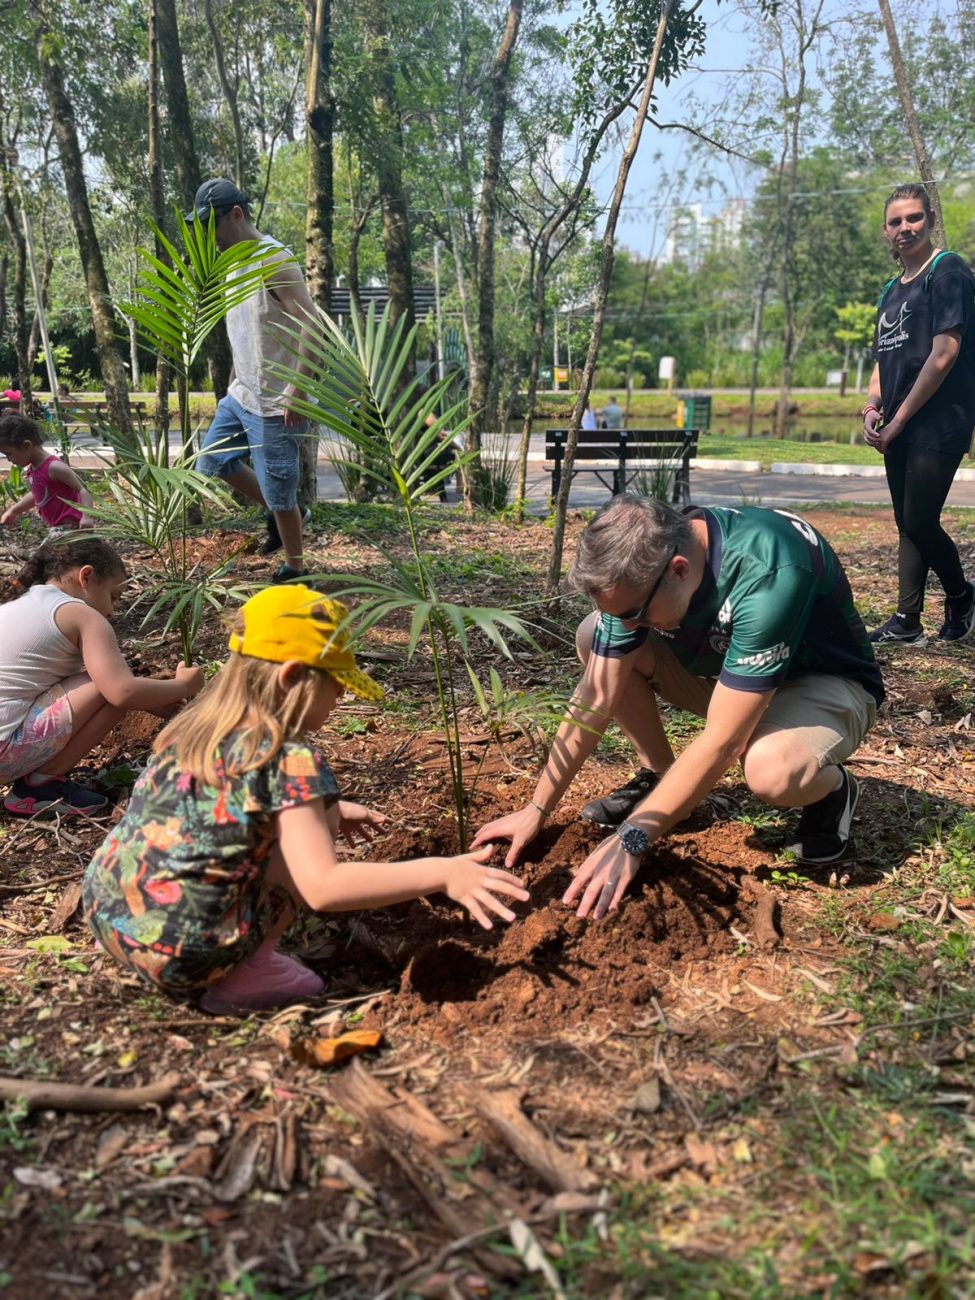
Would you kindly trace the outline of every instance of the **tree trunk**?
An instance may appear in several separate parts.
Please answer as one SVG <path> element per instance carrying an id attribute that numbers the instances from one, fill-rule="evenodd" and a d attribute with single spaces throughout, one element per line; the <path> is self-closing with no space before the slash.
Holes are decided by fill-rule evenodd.
<path id="1" fill-rule="evenodd" d="M 547 276 L 561 249 L 553 256 L 550 251 L 553 238 L 564 223 L 578 208 L 588 190 L 589 176 L 600 146 L 612 122 L 616 120 L 630 101 L 629 97 L 610 108 L 588 142 L 573 189 L 566 195 L 563 204 L 548 220 L 539 235 L 532 290 L 534 312 L 533 335 L 524 419 L 518 454 L 517 486 L 515 507 L 517 523 L 523 520 L 523 507 L 527 492 L 527 468 L 545 329 L 545 303 Z M 566 247 L 568 241 L 563 241 L 562 249 Z"/>
<path id="2" fill-rule="evenodd" d="M 160 230 L 164 230 L 166 218 L 160 124 L 158 27 L 157 0 L 149 0 L 148 55 L 148 153 L 147 162 L 151 208 L 154 223 Z M 159 354 L 156 364 L 155 387 L 155 415 L 154 424 L 159 440 L 159 449 L 165 453 L 163 463 L 168 464 L 170 368 L 164 357 Z M 154 241 L 154 251 L 157 258 L 168 262 L 168 256 L 157 234 Z M 181 411 L 180 428 L 184 427 Z"/>
<path id="3" fill-rule="evenodd" d="M 467 279 L 460 244 L 452 217 L 449 213 L 447 219 L 451 242 L 451 248 L 454 262 L 457 288 L 461 311 L 461 317 L 468 367 L 468 378 L 473 375 L 475 364 L 475 352 L 471 321 L 470 303 L 467 287 Z"/>
<path id="4" fill-rule="evenodd" d="M 332 51 L 330 0 L 307 0 L 305 31 L 305 106 L 307 163 L 306 270 L 310 295 L 322 312 L 329 312 L 334 265 L 333 231 L 334 209 L 333 137 L 334 123 L 334 104 L 330 86 Z M 313 505 L 317 498 L 318 427 L 314 425 L 301 445 L 298 497 L 301 507 Z"/>
<path id="5" fill-rule="evenodd" d="M 214 18 L 212 0 L 204 0 L 204 12 L 213 45 L 215 65 L 219 82 L 231 117 L 234 140 L 235 160 L 234 181 L 240 190 L 245 190 L 244 134 L 241 121 L 237 89 L 228 76 L 224 57 L 222 40 Z"/>
<path id="6" fill-rule="evenodd" d="M 13 192 L 13 181 L 8 171 L 3 171 L 3 202 L 4 224 L 14 251 L 14 272 L 12 302 L 13 308 L 13 339 L 18 371 L 18 386 L 22 392 L 26 385 L 29 391 L 30 366 L 28 358 L 29 338 L 29 327 L 27 322 L 26 301 L 27 259 L 25 240 L 20 225 Z"/>
<path id="7" fill-rule="evenodd" d="M 202 178 L 195 142 L 185 79 L 175 0 L 156 0 L 157 39 L 159 60 L 163 73 L 174 163 L 181 202 L 185 210 L 191 209 Z M 210 334 L 206 346 L 209 373 L 217 400 L 226 394 L 231 370 L 231 353 L 225 325 L 222 321 Z"/>
<path id="8" fill-rule="evenodd" d="M 798 65 L 798 80 L 795 92 L 789 99 L 788 112 L 782 171 L 786 179 L 786 190 L 782 207 L 780 184 L 780 228 L 777 234 L 783 257 L 781 287 L 783 314 L 783 368 L 775 418 L 774 435 L 784 439 L 788 417 L 789 396 L 801 333 L 797 326 L 798 303 L 794 268 L 796 204 L 800 150 L 800 125 L 807 86 L 806 58 L 819 32 L 819 22 L 824 0 L 820 0 L 810 25 L 806 25 L 801 0 L 796 1 L 797 30 L 799 38 Z"/>
<path id="9" fill-rule="evenodd" d="M 369 0 L 366 9 L 367 55 L 372 77 L 372 98 L 377 139 L 375 165 L 382 217 L 382 234 L 388 283 L 391 323 L 405 316 L 407 330 L 414 324 L 413 284 L 410 230 L 407 202 L 402 179 L 402 125 L 397 103 L 394 71 L 389 52 L 389 20 L 385 0 Z"/>
<path id="10" fill-rule="evenodd" d="M 479 453 L 486 420 L 491 404 L 495 357 L 494 317 L 495 299 L 495 242 L 497 186 L 501 168 L 504 131 L 509 99 L 511 61 L 517 40 L 522 16 L 523 0 L 509 0 L 507 21 L 497 52 L 491 77 L 490 110 L 485 148 L 480 207 L 480 225 L 478 247 L 478 318 L 477 347 L 469 394 L 470 422 L 468 428 L 467 447 L 470 452 Z M 472 485 L 476 488 L 477 474 L 469 474 L 465 481 L 465 505 L 472 506 Z"/>
<path id="11" fill-rule="evenodd" d="M 762 326 L 766 298 L 771 280 L 771 272 L 772 262 L 770 257 L 761 281 L 755 312 L 753 324 L 752 351 L 749 388 L 749 402 L 747 426 L 747 436 L 753 437 L 756 405 L 756 396 L 761 348 Z"/>
<path id="12" fill-rule="evenodd" d="M 202 181 L 187 93 L 175 0 L 155 0 L 154 7 L 159 65 L 163 74 L 171 140 L 174 146 L 171 151 L 180 200 L 186 211 L 192 207 L 196 191 Z"/>
<path id="13" fill-rule="evenodd" d="M 79 248 L 106 397 L 109 422 L 125 437 L 131 438 L 133 432 L 124 364 L 117 341 L 115 316 L 112 310 L 110 288 L 92 216 L 73 107 L 66 91 L 62 68 L 51 57 L 50 33 L 40 20 L 35 33 L 42 82 L 58 144 L 66 191 Z"/>
<path id="14" fill-rule="evenodd" d="M 308 0 L 306 31 L 306 89 L 305 106 L 307 163 L 306 270 L 311 297 L 323 311 L 328 312 L 334 271 L 333 222 L 334 210 L 333 136 L 335 106 L 330 87 L 332 55 L 331 20 L 331 0 Z"/>
<path id="15" fill-rule="evenodd" d="M 636 113 L 630 137 L 621 159 L 613 195 L 609 206 L 602 244 L 602 260 L 600 277 L 595 296 L 592 336 L 582 374 L 579 392 L 570 422 L 559 492 L 555 507 L 552 551 L 547 579 L 547 594 L 555 596 L 560 581 L 567 511 L 575 454 L 582 417 L 588 403 L 600 347 L 615 251 L 615 232 L 630 169 L 639 145 L 643 127 L 647 117 L 668 22 L 674 0 L 662 0 L 660 17 L 640 101 Z"/>
<path id="16" fill-rule="evenodd" d="M 517 521 L 522 522 L 524 514 L 523 504 L 527 495 L 527 463 L 533 424 L 534 405 L 537 392 L 542 350 L 544 345 L 545 323 L 545 298 L 548 250 L 547 242 L 538 249 L 533 288 L 533 300 L 534 314 L 532 346 L 527 383 L 525 412 L 519 446 L 515 508 Z"/>
<path id="17" fill-rule="evenodd" d="M 929 197 L 934 218 L 932 237 L 935 246 L 943 249 L 947 246 L 939 191 L 924 142 L 907 75 L 889 0 L 878 0 L 879 7 L 887 39 L 894 78 L 920 176 Z"/>

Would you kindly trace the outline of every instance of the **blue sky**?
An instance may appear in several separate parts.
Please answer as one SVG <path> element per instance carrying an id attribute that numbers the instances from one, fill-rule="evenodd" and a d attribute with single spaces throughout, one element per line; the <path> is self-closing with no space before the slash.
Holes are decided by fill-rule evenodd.
<path id="1" fill-rule="evenodd" d="M 666 210 L 675 202 L 686 204 L 701 202 L 706 213 L 717 213 L 731 197 L 750 197 L 756 173 L 708 149 L 706 161 L 691 135 L 681 130 L 660 130 L 647 123 L 629 178 L 618 228 L 618 243 L 644 256 L 660 253 L 666 233 Z M 750 53 L 749 20 L 727 2 L 719 5 L 716 0 L 704 0 L 701 11 L 708 28 L 705 56 L 669 86 L 659 89 L 655 116 L 662 122 L 685 121 L 699 105 L 720 105 L 731 73 L 747 65 Z M 616 178 L 621 145 L 608 149 L 594 176 L 594 189 L 602 202 L 609 202 Z M 708 169 L 720 186 L 708 186 L 704 175 Z"/>

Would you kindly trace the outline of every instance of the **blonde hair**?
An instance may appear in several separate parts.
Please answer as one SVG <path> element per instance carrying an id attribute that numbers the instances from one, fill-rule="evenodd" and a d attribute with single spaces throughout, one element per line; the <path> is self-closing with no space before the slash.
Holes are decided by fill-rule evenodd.
<path id="1" fill-rule="evenodd" d="M 232 652 L 227 663 L 197 697 L 162 729 L 153 746 L 154 755 L 172 749 L 178 769 L 211 786 L 261 767 L 274 758 L 285 741 L 300 736 L 315 698 L 316 689 L 322 670 L 301 666 L 301 677 L 282 695 L 278 680 L 279 664 Z M 220 752 L 225 740 L 234 732 L 240 735 L 232 763 Z"/>

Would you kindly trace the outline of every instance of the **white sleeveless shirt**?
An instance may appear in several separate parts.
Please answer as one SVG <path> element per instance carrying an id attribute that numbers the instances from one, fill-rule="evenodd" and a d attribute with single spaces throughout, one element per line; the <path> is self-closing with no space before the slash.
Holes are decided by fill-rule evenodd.
<path id="1" fill-rule="evenodd" d="M 82 653 L 57 627 L 55 613 L 60 606 L 68 602 L 85 603 L 50 584 L 35 584 L 21 597 L 0 606 L 0 744 L 7 740 L 27 716 L 34 699 L 66 678 L 85 671 Z"/>
<path id="2" fill-rule="evenodd" d="M 295 343 L 285 331 L 297 329 L 297 324 L 266 285 L 227 314 L 226 323 L 233 355 L 234 377 L 228 389 L 229 394 L 248 411 L 259 416 L 284 415 L 285 406 L 283 397 L 287 382 L 269 372 L 271 363 L 294 367 L 297 361 L 289 350 Z M 267 261 L 294 262 L 294 255 L 276 240 L 262 234 L 260 244 L 267 249 Z"/>

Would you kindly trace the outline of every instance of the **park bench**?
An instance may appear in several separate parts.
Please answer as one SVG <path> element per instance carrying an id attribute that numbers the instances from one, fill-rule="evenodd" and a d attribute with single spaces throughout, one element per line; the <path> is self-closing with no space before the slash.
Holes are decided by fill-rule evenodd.
<path id="1" fill-rule="evenodd" d="M 106 423 L 107 419 L 107 404 L 105 399 L 80 399 L 70 398 L 61 404 L 61 412 L 69 435 L 91 431 Z M 145 402 L 130 402 L 130 408 L 136 421 L 144 424 L 147 416 L 148 408 Z"/>
<path id="2" fill-rule="evenodd" d="M 593 473 L 614 496 L 623 493 L 642 479 L 658 483 L 665 476 L 665 493 L 653 492 L 656 496 L 669 495 L 674 504 L 690 505 L 690 461 L 697 455 L 699 431 L 695 429 L 676 430 L 643 429 L 605 430 L 580 430 L 573 468 L 573 477 L 581 472 Z M 545 459 L 552 463 L 552 499 L 558 495 L 569 430 L 547 430 L 545 446 Z"/>

